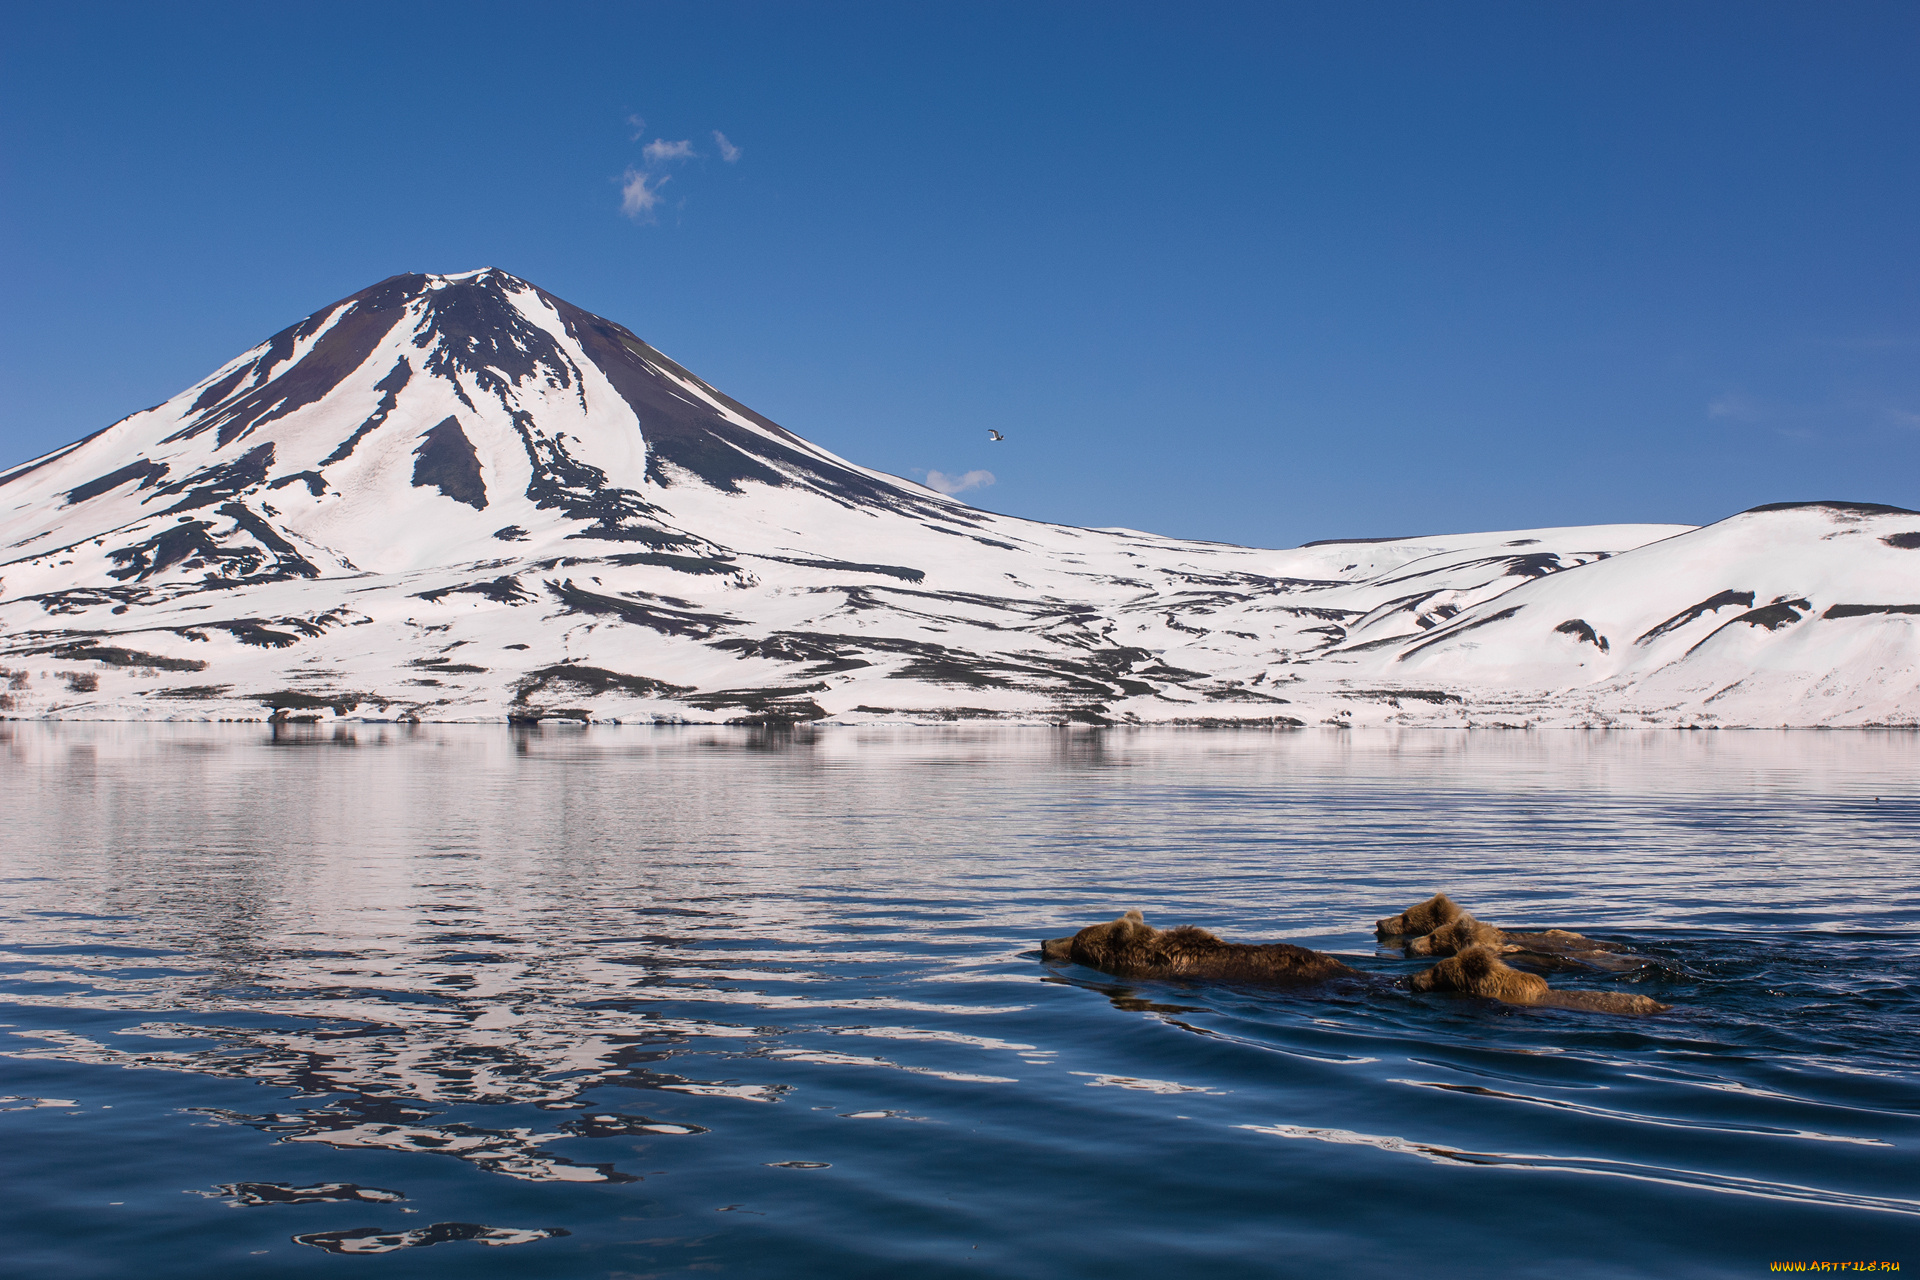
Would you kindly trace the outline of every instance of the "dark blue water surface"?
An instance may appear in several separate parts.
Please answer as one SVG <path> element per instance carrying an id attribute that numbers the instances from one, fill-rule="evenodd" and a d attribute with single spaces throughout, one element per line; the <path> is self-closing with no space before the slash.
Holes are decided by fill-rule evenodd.
<path id="1" fill-rule="evenodd" d="M 0 1095 L 0 1258 L 18 1276 L 1013 1276 L 1758 1275 L 1776 1261 L 1920 1261 L 1920 736 L 1904 733 L 817 731 L 611 728 L 517 732 L 491 727 L 0 726 Z M 1501 926 L 1562 926 L 1631 943 L 1644 965 L 1555 982 L 1647 993 L 1676 1006 L 1649 1020 L 1516 1007 L 1404 989 L 1422 963 L 1375 946 L 1371 922 L 1438 889 Z M 1036 944 L 1131 908 L 1247 941 L 1286 939 L 1337 952 L 1378 980 L 1307 991 L 1128 981 L 1040 959 Z"/>

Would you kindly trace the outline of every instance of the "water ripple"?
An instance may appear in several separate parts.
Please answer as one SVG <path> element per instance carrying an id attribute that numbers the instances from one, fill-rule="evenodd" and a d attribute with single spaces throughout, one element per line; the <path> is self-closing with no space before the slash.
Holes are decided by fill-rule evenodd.
<path id="1" fill-rule="evenodd" d="M 52 1274 L 253 1277 L 261 1252 L 402 1253 L 410 1276 L 463 1275 L 505 1244 L 555 1274 L 869 1274 L 1150 1277 L 1205 1266 L 1213 1275 L 1398 1274 L 1453 1257 L 1513 1273 L 1742 1275 L 1841 1239 L 1860 1256 L 1897 1257 L 1912 1238 L 1911 1151 L 1920 1145 L 1920 901 L 1913 859 L 1920 735 L 967 732 L 801 734 L 665 729 L 509 736 L 482 727 L 367 730 L 356 752 L 277 752 L 244 727 L 0 725 L 0 807 L 17 833 L 0 852 L 0 1122 L 12 1174 L 0 1221 L 20 1266 Z M 1373 944 L 1371 922 L 1441 888 L 1507 928 L 1568 927 L 1630 943 L 1645 965 L 1576 982 L 1646 992 L 1678 1007 L 1655 1019 L 1563 1014 L 1410 992 L 1402 980 L 1423 964 Z M 1342 955 L 1363 978 L 1306 990 L 1129 981 L 1039 959 L 1037 942 L 1130 908 L 1246 941 L 1284 937 Z M 1499 1170 L 1502 1181 L 1434 1177 L 1434 1166 Z"/>
<path id="2" fill-rule="evenodd" d="M 1601 1158 L 1470 1151 L 1396 1137 L 1298 1126 L 1245 1124 L 1238 1127 L 1274 1137 L 1370 1147 L 1390 1153 L 1412 1155 L 1438 1163 L 1511 1168 L 1618 1178 L 1727 1194 L 1920 1217 L 1920 1200 L 1862 1195 L 1807 1186 L 1689 1170 L 1637 1164 Z"/>

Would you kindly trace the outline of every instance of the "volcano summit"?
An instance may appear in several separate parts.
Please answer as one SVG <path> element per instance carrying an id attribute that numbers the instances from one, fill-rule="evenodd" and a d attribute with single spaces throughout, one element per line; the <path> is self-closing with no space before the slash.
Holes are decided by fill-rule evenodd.
<path id="1" fill-rule="evenodd" d="M 1707 526 L 1596 526 L 1254 549 L 1002 517 L 832 455 L 730 399 L 622 328 L 491 268 L 457 275 L 398 275 L 313 314 L 166 402 L 0 476 L 0 650 L 6 715 L 82 719 L 317 719 L 935 722 L 1774 726 L 1920 724 L 1920 514 L 1845 501 L 1772 505 Z"/>

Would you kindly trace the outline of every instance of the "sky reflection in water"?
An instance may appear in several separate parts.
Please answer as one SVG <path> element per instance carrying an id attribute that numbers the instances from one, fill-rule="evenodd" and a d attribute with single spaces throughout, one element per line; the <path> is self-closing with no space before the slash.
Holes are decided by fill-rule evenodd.
<path id="1" fill-rule="evenodd" d="M 1750 1274 L 1775 1258 L 1895 1258 L 1920 1234 L 1916 841 L 1912 734 L 1215 733 L 659 730 L 350 729 L 0 725 L 5 936 L 0 1083 L 15 1194 L 4 1212 L 11 1257 L 56 1275 L 247 1275 L 335 1265 L 326 1255 L 404 1252 L 411 1273 L 736 1274 L 1154 1274 L 1202 1263 L 1227 1276 L 1497 1265 L 1540 1272 Z M 1631 940 L 1649 963 L 1625 974 L 1555 981 L 1642 991 L 1679 1006 L 1654 1021 L 1517 1009 L 1408 993 L 1393 981 L 1422 966 L 1374 946 L 1370 922 L 1439 888 L 1500 925 L 1557 925 Z M 1124 981 L 1037 958 L 1037 942 L 1137 905 L 1151 921 L 1333 949 L 1378 980 L 1310 993 Z"/>

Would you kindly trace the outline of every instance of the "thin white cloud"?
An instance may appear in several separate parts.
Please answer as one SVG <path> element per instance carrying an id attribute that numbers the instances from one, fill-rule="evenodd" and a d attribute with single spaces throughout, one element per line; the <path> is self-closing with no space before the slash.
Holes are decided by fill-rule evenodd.
<path id="1" fill-rule="evenodd" d="M 926 482 L 929 488 L 950 496 L 994 484 L 996 479 L 990 471 L 975 469 L 956 476 L 947 474 L 937 470 L 928 470 Z"/>
<path id="2" fill-rule="evenodd" d="M 667 161 L 690 158 L 695 154 L 689 140 L 672 141 L 656 139 L 643 148 L 643 156 L 647 164 L 657 164 Z"/>
<path id="3" fill-rule="evenodd" d="M 665 175 L 654 175 L 629 167 L 621 179 L 621 212 L 637 220 L 649 220 L 655 207 L 660 203 L 661 197 L 658 190 L 670 179 Z"/>
<path id="4" fill-rule="evenodd" d="M 1758 421 L 1764 414 L 1765 407 L 1754 399 L 1736 392 L 1720 395 L 1709 403 L 1706 410 L 1708 418 L 1746 422 Z"/>
<path id="5" fill-rule="evenodd" d="M 656 137 L 641 148 L 639 163 L 629 165 L 616 180 L 621 190 L 621 213 L 638 222 L 654 223 L 654 213 L 663 200 L 661 189 L 669 179 L 666 171 L 679 162 L 701 158 L 690 139 L 675 140 Z M 737 162 L 744 152 L 717 129 L 712 134 L 722 159 L 729 164 Z M 639 114 L 630 114 L 625 118 L 633 141 L 640 141 L 646 122 Z"/>
<path id="6" fill-rule="evenodd" d="M 1833 349 L 1867 351 L 1886 351 L 1920 346 L 1920 334 L 1911 333 L 1901 334 L 1884 333 L 1820 338 L 1811 340 L 1811 345 Z"/>

